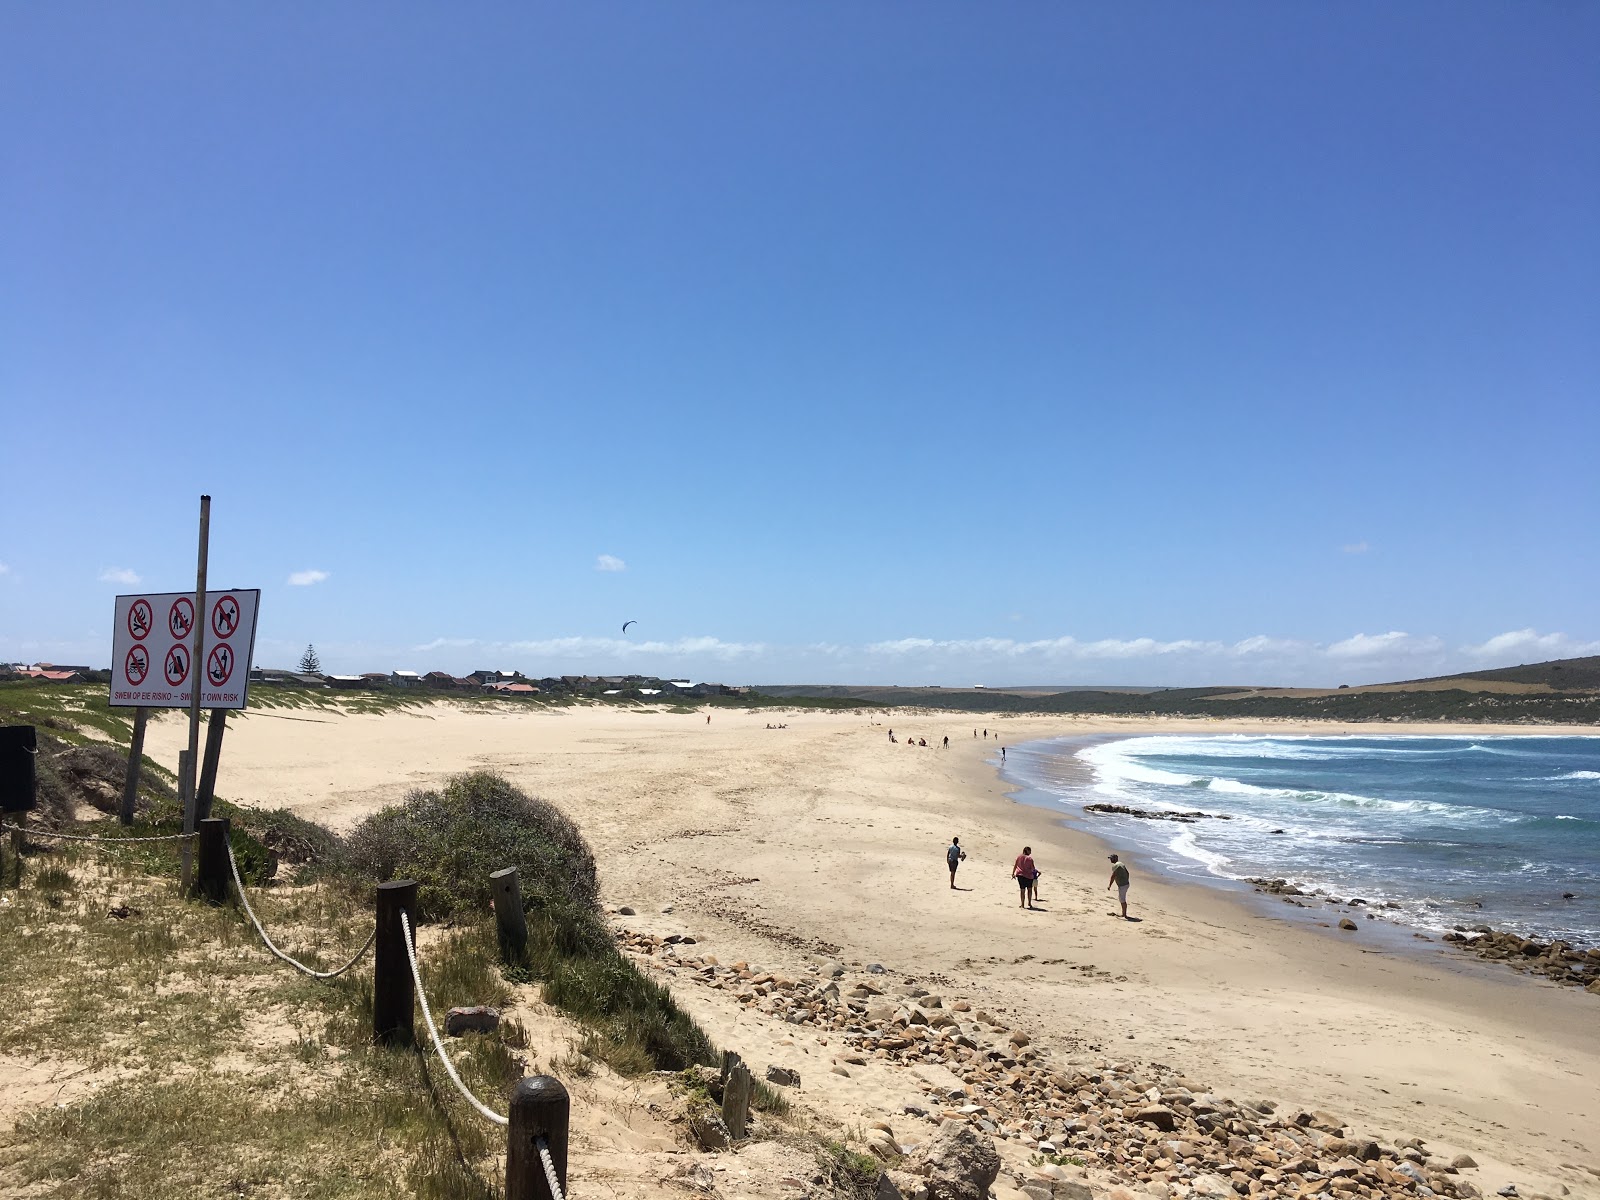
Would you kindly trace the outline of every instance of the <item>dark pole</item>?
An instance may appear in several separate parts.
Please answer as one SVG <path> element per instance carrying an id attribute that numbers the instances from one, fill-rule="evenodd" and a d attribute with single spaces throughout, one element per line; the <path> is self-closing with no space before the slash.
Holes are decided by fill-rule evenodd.
<path id="1" fill-rule="evenodd" d="M 202 698 L 202 681 L 204 673 L 204 633 L 207 616 L 205 609 L 209 537 L 210 495 L 201 495 L 196 585 L 194 602 L 192 650 L 190 660 L 191 691 L 189 709 L 188 770 L 182 777 L 187 785 L 182 795 L 184 806 L 184 833 L 194 833 L 197 825 L 195 782 L 195 767 L 199 758 L 199 716 Z M 186 890 L 191 882 L 192 840 L 182 842 L 182 884 Z"/>
<path id="2" fill-rule="evenodd" d="M 135 711 L 126 777 L 119 816 L 121 825 L 131 825 L 134 821 L 138 787 L 141 773 L 143 748 L 149 709 L 140 705 Z"/>
<path id="3" fill-rule="evenodd" d="M 213 905 L 220 905 L 226 899 L 231 872 L 228 856 L 231 823 L 228 818 L 206 818 L 199 823 L 199 843 L 196 893 Z"/>
<path id="4" fill-rule="evenodd" d="M 214 790 L 228 711 L 217 707 L 210 712 L 201 773 L 198 787 L 197 810 L 200 820 L 210 817 L 214 796 Z"/>
<path id="5" fill-rule="evenodd" d="M 415 994 L 404 929 L 399 918 L 404 911 L 412 923 L 414 944 L 418 885 L 414 880 L 380 883 L 377 888 L 373 991 L 374 1039 L 380 1043 L 393 1046 L 413 1045 Z"/>
<path id="6" fill-rule="evenodd" d="M 510 1106 L 507 1157 L 506 1200 L 559 1200 L 551 1193 L 538 1146 L 541 1136 L 547 1144 L 562 1193 L 567 1190 L 567 1152 L 570 1098 L 564 1086 L 552 1076 L 537 1076 L 520 1080 L 513 1091 Z"/>

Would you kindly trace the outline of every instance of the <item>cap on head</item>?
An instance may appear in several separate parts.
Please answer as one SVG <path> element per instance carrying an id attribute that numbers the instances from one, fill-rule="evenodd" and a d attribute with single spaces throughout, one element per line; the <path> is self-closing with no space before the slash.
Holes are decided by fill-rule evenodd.
<path id="1" fill-rule="evenodd" d="M 1117 854 L 1112 854 L 1108 856 L 1108 861 L 1116 862 L 1120 860 L 1119 859 Z"/>

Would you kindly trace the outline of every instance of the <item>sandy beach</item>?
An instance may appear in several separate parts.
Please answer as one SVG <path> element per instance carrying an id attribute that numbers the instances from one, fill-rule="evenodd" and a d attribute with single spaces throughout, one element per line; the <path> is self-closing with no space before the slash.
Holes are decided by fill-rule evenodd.
<path id="1" fill-rule="evenodd" d="M 606 901 L 638 910 L 637 929 L 693 933 L 702 951 L 797 972 L 828 957 L 969 997 L 1068 1058 L 1164 1062 L 1237 1097 L 1332 1109 L 1375 1137 L 1420 1136 L 1442 1152 L 1469 1151 L 1482 1165 L 1481 1185 L 1539 1181 L 1551 1195 L 1600 1193 L 1600 1181 L 1580 1168 L 1600 1162 L 1600 1001 L 1428 943 L 1410 955 L 1375 949 L 1375 938 L 1273 917 L 1224 893 L 1135 874 L 1131 903 L 1140 923 L 1115 921 L 1102 845 L 1043 810 L 1010 802 L 991 762 L 995 741 L 972 738 L 975 723 L 1012 744 L 1043 737 L 1163 732 L 1350 732 L 1330 725 L 954 714 L 773 712 L 659 713 L 596 707 L 493 710 L 443 704 L 379 716 L 253 710 L 229 727 L 217 791 L 251 805 L 288 808 L 337 828 L 462 770 L 489 769 L 558 804 L 579 823 L 596 851 Z M 841 1112 L 866 1115 L 895 1098 L 890 1084 L 814 1071 L 807 1092 Z M 685 994 L 684 1003 L 730 1044 L 761 1036 L 715 995 Z M 1009 864 L 1027 842 L 1045 873 L 1040 912 L 1020 910 Z M 181 717 L 152 722 L 146 753 L 173 765 L 187 735 Z M 953 833 L 971 855 L 950 890 L 942 852 Z M 888 742 L 888 727 L 927 740 L 927 749 Z M 1506 734 L 1505 726 L 1457 730 Z"/>

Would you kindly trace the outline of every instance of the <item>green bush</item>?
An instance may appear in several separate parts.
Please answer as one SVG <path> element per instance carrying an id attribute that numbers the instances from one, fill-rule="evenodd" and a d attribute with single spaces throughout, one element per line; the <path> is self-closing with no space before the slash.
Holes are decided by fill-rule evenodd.
<path id="1" fill-rule="evenodd" d="M 429 920 L 485 910 L 491 902 L 489 874 L 508 866 L 519 870 L 525 902 L 532 908 L 548 908 L 577 918 L 597 911 L 598 883 L 594 859 L 576 826 L 552 804 L 528 796 L 498 776 L 481 772 L 453 778 L 441 792 L 414 791 L 398 806 L 386 808 L 364 819 L 346 841 L 348 865 L 381 881 L 401 877 L 419 882 L 419 905 Z"/>

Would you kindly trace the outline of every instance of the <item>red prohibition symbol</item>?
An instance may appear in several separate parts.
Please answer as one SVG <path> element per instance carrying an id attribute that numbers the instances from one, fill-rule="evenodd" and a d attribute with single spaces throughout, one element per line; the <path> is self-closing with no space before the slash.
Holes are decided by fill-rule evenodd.
<path id="1" fill-rule="evenodd" d="M 187 638 L 194 626 L 194 604 L 188 597 L 184 596 L 174 601 L 169 612 L 169 630 L 173 638 L 180 639 Z"/>
<path id="2" fill-rule="evenodd" d="M 207 670 L 207 681 L 214 687 L 219 688 L 225 685 L 230 677 L 234 666 L 234 653 L 229 645 L 223 644 L 212 649 L 208 657 Z"/>
<path id="3" fill-rule="evenodd" d="M 148 649 L 141 645 L 135 645 L 129 650 L 125 660 L 125 675 L 131 687 L 138 687 L 142 685 L 148 673 L 150 663 Z"/>
<path id="4" fill-rule="evenodd" d="M 233 595 L 224 595 L 215 602 L 211 615 L 211 624 L 213 632 L 219 639 L 227 639 L 237 630 L 240 616 L 239 602 Z"/>
<path id="5" fill-rule="evenodd" d="M 135 601 L 128 611 L 127 625 L 130 635 L 137 641 L 143 641 L 153 629 L 153 614 L 149 602 L 141 598 Z"/>
<path id="6" fill-rule="evenodd" d="M 169 686 L 176 687 L 184 682 L 189 672 L 190 658 L 188 649 L 181 644 L 176 644 L 169 648 L 164 663 L 165 678 Z"/>

